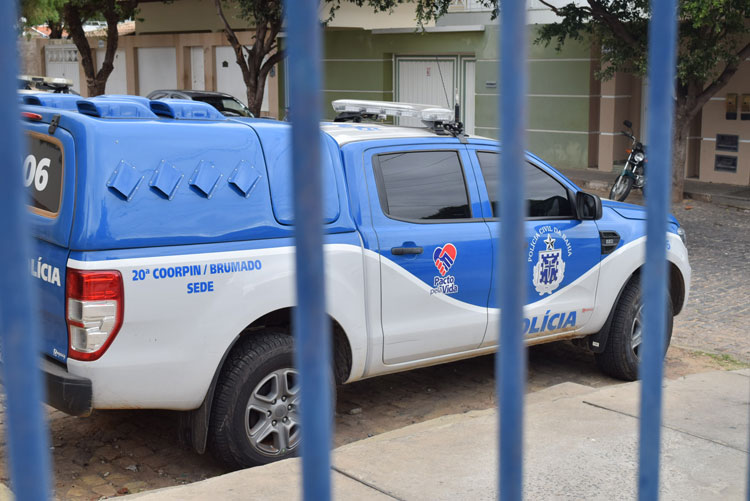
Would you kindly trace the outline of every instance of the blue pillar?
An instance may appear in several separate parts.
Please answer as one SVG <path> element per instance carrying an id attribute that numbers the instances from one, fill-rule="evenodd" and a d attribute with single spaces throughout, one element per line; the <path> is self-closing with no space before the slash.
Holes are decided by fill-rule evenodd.
<path id="1" fill-rule="evenodd" d="M 332 383 L 330 325 L 325 312 L 322 214 L 321 155 L 321 135 L 319 124 L 321 113 L 321 54 L 320 23 L 318 19 L 318 2 L 314 0 L 285 0 L 288 39 L 290 111 L 292 126 L 294 210 L 295 217 L 297 306 L 294 317 L 295 359 L 301 382 L 301 440 L 304 500 L 325 500 L 330 498 L 330 455 L 332 419 L 331 387 Z"/>
<path id="2" fill-rule="evenodd" d="M 525 296 L 524 231 L 524 182 L 526 103 L 527 76 L 526 71 L 526 1 L 502 0 L 499 44 L 501 93 L 499 104 L 501 154 L 499 183 L 500 219 L 499 271 L 496 286 L 499 298 L 500 316 L 499 352 L 496 358 L 496 375 L 498 382 L 500 461 L 499 487 L 500 499 L 518 501 L 522 499 L 523 431 L 523 411 L 526 369 L 526 352 L 524 348 L 522 331 L 523 305 Z"/>
<path id="3" fill-rule="evenodd" d="M 646 260 L 642 277 L 644 304 L 644 321 L 640 371 L 642 382 L 639 458 L 639 500 L 657 500 L 659 495 L 659 465 L 662 407 L 663 356 L 665 347 L 668 270 L 666 259 L 666 238 L 672 170 L 672 142 L 676 64 L 677 14 L 677 0 L 651 0 L 652 17 L 649 26 L 648 80 L 648 123 L 652 124 L 648 132 L 649 161 L 646 170 L 646 183 L 648 187 L 646 194 L 647 220 Z"/>
<path id="4" fill-rule="evenodd" d="M 6 394 L 6 436 L 8 444 L 12 488 L 18 500 L 41 500 L 50 497 L 51 473 L 47 432 L 42 403 L 42 379 L 40 369 L 40 346 L 36 316 L 36 296 L 31 293 L 29 265 L 30 245 L 25 205 L 26 197 L 21 175 L 22 155 L 20 127 L 20 113 L 17 101 L 17 33 L 15 23 L 17 19 L 16 1 L 2 1 L 0 5 L 0 61 L 3 71 L 0 81 L 0 108 L 3 112 L 0 121 L 0 155 L 3 173 L 0 185 L 0 233 L 3 237 L 3 243 L 0 247 L 0 311 L 3 370 L 3 383 Z"/>

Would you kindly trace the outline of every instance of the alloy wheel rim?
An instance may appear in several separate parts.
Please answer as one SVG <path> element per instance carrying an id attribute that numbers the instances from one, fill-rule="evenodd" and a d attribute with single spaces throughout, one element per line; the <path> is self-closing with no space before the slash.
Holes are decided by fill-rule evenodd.
<path id="1" fill-rule="evenodd" d="M 299 445 L 300 435 L 300 423 L 298 411 L 299 403 L 299 380 L 297 371 L 290 368 L 283 368 L 271 372 L 257 384 L 248 400 L 245 412 L 245 429 L 247 438 L 252 448 L 265 456 L 276 457 L 287 454 Z"/>
<path id="2" fill-rule="evenodd" d="M 631 346 L 634 352 L 639 359 L 640 357 L 640 347 L 642 344 L 642 316 L 643 306 L 641 303 L 638 308 L 634 317 L 631 329 Z"/>

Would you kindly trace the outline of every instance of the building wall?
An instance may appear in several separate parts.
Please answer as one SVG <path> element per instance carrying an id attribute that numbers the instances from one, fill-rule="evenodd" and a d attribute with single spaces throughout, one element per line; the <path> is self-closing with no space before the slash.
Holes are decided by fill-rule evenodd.
<path id="1" fill-rule="evenodd" d="M 726 86 L 704 106 L 701 118 L 700 143 L 700 162 L 699 179 L 704 181 L 744 185 L 750 184 L 750 59 L 743 62 L 737 72 Z M 717 151 L 717 134 L 738 136 L 738 151 Z M 737 172 L 720 171 L 715 169 L 716 154 L 737 158 Z M 727 118 L 727 98 L 728 94 L 736 94 L 738 99 L 737 117 L 732 119 Z M 744 95 L 748 101 L 744 121 L 742 115 L 742 99 Z"/>
<path id="2" fill-rule="evenodd" d="M 177 0 L 167 3 L 159 1 L 151 2 L 143 2 L 139 4 L 136 25 L 136 34 L 180 33 L 203 32 L 215 32 L 223 30 L 223 24 L 219 17 L 213 0 Z M 233 29 L 249 29 L 251 24 L 239 17 L 240 12 L 233 3 L 223 3 L 223 11 Z"/>
<path id="3" fill-rule="evenodd" d="M 209 31 L 221 31 L 224 25 L 219 18 L 213 0 L 176 0 L 168 4 L 160 1 L 140 3 L 136 30 L 137 34 L 156 33 L 181 33 Z M 416 28 L 414 4 L 403 4 L 395 6 L 391 12 L 375 12 L 369 7 L 358 7 L 356 4 L 344 1 L 336 12 L 334 18 L 327 25 L 332 28 L 355 27 L 371 29 L 405 27 Z M 225 3 L 223 7 L 225 15 L 234 29 L 248 29 L 252 27 L 251 23 L 240 18 L 240 13 L 233 3 Z M 329 15 L 329 7 L 322 3 L 320 13 L 321 20 L 326 20 Z M 434 26 L 433 22 L 424 25 Z"/>
<path id="4" fill-rule="evenodd" d="M 226 68 L 222 63 L 229 45 L 222 33 L 189 33 L 183 34 L 142 35 L 120 37 L 114 63 L 115 67 L 107 82 L 106 92 L 145 95 L 154 90 L 161 88 L 231 91 L 242 102 L 247 103 L 243 82 L 227 85 L 226 80 L 219 72 L 231 73 L 230 78 L 237 80 L 236 60 L 227 61 Z M 57 67 L 45 67 L 45 46 L 76 48 L 67 40 L 56 40 L 36 39 L 36 50 L 30 52 L 38 56 L 42 64 L 41 73 L 48 76 L 71 76 L 57 74 Z M 275 112 L 278 108 L 278 93 L 277 72 L 267 78 L 267 90 L 262 109 L 263 115 L 276 117 Z M 82 67 L 78 61 L 78 82 L 73 88 L 87 97 L 86 79 Z M 104 48 L 94 50 L 95 63 L 98 69 L 103 64 Z M 237 33 L 241 43 L 250 43 L 253 32 L 243 31 Z M 103 40 L 89 39 L 91 47 L 104 47 Z M 192 65 L 196 58 L 202 58 L 202 65 Z M 203 75 L 195 75 L 200 70 Z"/>
<path id="5" fill-rule="evenodd" d="M 394 100 L 394 70 L 396 56 L 472 56 L 476 58 L 475 101 L 477 135 L 495 138 L 499 136 L 497 121 L 498 90 L 497 25 L 486 25 L 482 31 L 395 32 L 391 30 L 327 29 L 324 34 L 324 112 L 326 120 L 335 117 L 330 102 L 336 99 Z M 589 164 L 591 66 L 592 62 L 590 49 L 582 44 L 570 43 L 560 52 L 530 43 L 536 36 L 536 28 L 530 25 L 529 30 L 529 87 L 528 148 L 554 165 L 565 168 L 586 168 Z M 285 114 L 284 92 L 282 76 L 279 117 Z"/>

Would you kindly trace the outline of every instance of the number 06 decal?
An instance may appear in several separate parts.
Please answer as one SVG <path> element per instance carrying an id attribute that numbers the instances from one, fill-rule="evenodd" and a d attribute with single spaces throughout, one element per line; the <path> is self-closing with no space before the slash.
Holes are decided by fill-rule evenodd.
<path id="1" fill-rule="evenodd" d="M 43 158 L 37 163 L 36 158 L 33 154 L 29 154 L 24 161 L 24 184 L 26 188 L 30 187 L 33 181 L 35 190 L 42 192 L 46 188 L 49 180 L 49 175 L 47 169 L 50 165 L 51 162 L 49 158 Z"/>
<path id="2" fill-rule="evenodd" d="M 26 156 L 21 158 L 24 186 L 29 198 L 29 208 L 34 213 L 45 217 L 56 218 L 59 212 L 62 200 L 63 176 L 65 166 L 63 146 L 63 142 L 59 137 L 54 137 L 35 131 L 26 131 L 28 142 L 28 148 Z"/>

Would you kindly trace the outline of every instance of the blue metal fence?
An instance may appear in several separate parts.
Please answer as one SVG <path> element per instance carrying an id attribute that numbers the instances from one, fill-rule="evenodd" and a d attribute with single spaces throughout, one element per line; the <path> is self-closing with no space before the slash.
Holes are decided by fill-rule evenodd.
<path id="1" fill-rule="evenodd" d="M 317 0 L 287 1 L 289 72 L 294 166 L 298 308 L 295 316 L 296 360 L 302 383 L 302 424 L 303 483 L 305 499 L 330 499 L 330 454 L 332 417 L 330 359 L 330 327 L 325 311 L 321 194 L 319 119 L 321 115 L 320 71 L 321 47 Z M 6 242 L 0 248 L 0 318 L 2 322 L 3 373 L 7 402 L 7 430 L 11 479 L 18 500 L 49 498 L 51 481 L 47 436 L 41 405 L 42 381 L 37 367 L 38 335 L 26 258 L 29 245 L 23 206 L 20 171 L 14 167 L 20 155 L 20 133 L 16 92 L 16 30 L 12 21 L 17 19 L 14 2 L 0 2 L 0 18 L 5 24 L 0 31 L 0 63 L 5 70 L 0 81 L 0 108 L 6 112 L 0 123 L 0 155 L 7 167 L 0 189 L 0 231 Z M 522 490 L 524 384 L 526 368 L 522 333 L 523 292 L 505 284 L 523 285 L 523 175 L 526 108 L 526 2 L 515 0 L 501 0 L 500 75 L 502 93 L 498 111 L 501 127 L 500 200 L 502 216 L 499 283 L 501 316 L 500 349 L 497 361 L 500 438 L 499 494 L 502 499 L 521 500 Z M 666 256 L 666 226 L 669 198 L 676 43 L 677 0 L 653 0 L 649 56 L 649 122 L 663 126 L 649 128 L 650 162 L 647 201 L 647 257 L 643 284 L 645 307 L 639 461 L 639 497 L 645 500 L 658 499 L 660 436 L 667 269 Z"/>
<path id="2" fill-rule="evenodd" d="M 21 136 L 17 98 L 17 85 L 18 65 L 16 48 L 17 34 L 15 23 L 17 18 L 16 1 L 0 1 L 0 66 L 4 69 L 0 80 L 0 108 L 4 115 L 0 122 L 0 157 L 3 162 L 3 179 L 0 183 L 0 234 L 4 237 L 0 248 L 0 319 L 2 327 L 0 337 L 3 354 L 3 382 L 6 394 L 6 432 L 10 461 L 10 474 L 13 488 L 19 500 L 40 500 L 50 498 L 51 474 L 47 432 L 43 414 L 41 373 L 38 369 L 40 346 L 35 311 L 36 296 L 32 294 L 28 262 L 30 238 L 25 215 L 25 193 L 22 182 L 21 170 L 17 168 L 21 155 Z"/>
<path id="3" fill-rule="evenodd" d="M 304 498 L 308 500 L 330 499 L 330 455 L 332 424 L 330 357 L 331 352 L 330 325 L 325 312 L 322 212 L 322 200 L 319 122 L 321 118 L 320 66 L 321 54 L 320 26 L 318 19 L 318 2 L 314 0 L 307 1 L 285 0 L 288 37 L 290 108 L 293 147 L 296 253 L 296 280 L 298 307 L 294 318 L 295 358 L 301 381 L 301 440 Z"/>
<path id="4" fill-rule="evenodd" d="M 523 421 L 526 368 L 526 355 L 522 334 L 523 302 L 525 297 L 524 284 L 524 183 L 523 168 L 525 157 L 527 65 L 526 56 L 526 1 L 502 0 L 500 16 L 501 20 L 499 42 L 501 95 L 498 108 L 501 147 L 499 172 L 500 222 L 499 270 L 496 287 L 501 313 L 500 317 L 499 350 L 496 360 L 497 387 L 499 407 L 499 424 L 500 468 L 499 476 L 500 498 L 504 500 L 518 500 L 522 499 L 523 465 Z"/>

